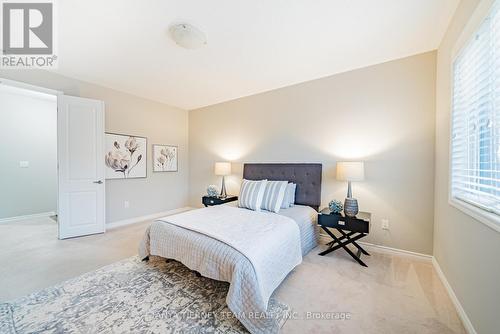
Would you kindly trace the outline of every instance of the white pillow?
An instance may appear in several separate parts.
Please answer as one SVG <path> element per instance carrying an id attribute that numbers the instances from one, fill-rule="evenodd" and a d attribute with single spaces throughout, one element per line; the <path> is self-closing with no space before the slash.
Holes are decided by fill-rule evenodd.
<path id="1" fill-rule="evenodd" d="M 288 183 L 287 181 L 268 181 L 266 187 L 262 201 L 262 209 L 273 212 L 278 213 L 282 205 L 285 195 L 286 190 Z"/>
<path id="2" fill-rule="evenodd" d="M 243 180 L 240 191 L 238 205 L 239 207 L 244 208 L 250 209 L 256 211 L 260 211 L 263 197 L 266 188 L 267 180 L 252 181 L 244 179 Z"/>
<path id="3" fill-rule="evenodd" d="M 295 201 L 296 184 L 292 183 L 288 183 L 287 186 L 284 199 L 282 204 L 281 207 L 282 208 L 288 208 L 294 205 Z"/>
<path id="4" fill-rule="evenodd" d="M 297 185 L 294 183 L 292 183 L 288 193 L 289 199 L 288 197 L 290 207 L 294 206 L 295 202 L 295 198 Z"/>

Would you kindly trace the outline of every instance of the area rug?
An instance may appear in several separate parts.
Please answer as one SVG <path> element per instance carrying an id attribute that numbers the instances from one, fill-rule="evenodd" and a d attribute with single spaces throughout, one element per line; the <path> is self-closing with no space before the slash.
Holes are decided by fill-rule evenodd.
<path id="1" fill-rule="evenodd" d="M 185 333 L 248 333 L 241 323 L 229 312 L 225 300 L 230 284 L 198 276 L 186 267 L 175 261 L 167 262 L 159 258 L 153 258 L 148 262 L 141 262 L 138 257 L 132 257 L 35 293 L 8 303 L 0 304 L 0 333 Z M 275 313 L 278 322 L 283 325 L 291 308 L 271 298 L 268 311 Z"/>

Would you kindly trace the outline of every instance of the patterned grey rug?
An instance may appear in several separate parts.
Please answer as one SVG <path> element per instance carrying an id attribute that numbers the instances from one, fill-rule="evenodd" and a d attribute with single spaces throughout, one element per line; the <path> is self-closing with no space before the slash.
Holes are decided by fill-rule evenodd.
<path id="1" fill-rule="evenodd" d="M 248 333 L 238 320 L 232 316 L 224 301 L 230 284 L 197 276 L 186 267 L 175 261 L 166 262 L 158 258 L 153 258 L 148 262 L 141 262 L 138 257 L 132 257 L 78 277 L 55 286 L 16 300 L 10 303 L 0 304 L 0 333 L 139 333 L 143 332 L 154 333 Z M 275 313 L 281 325 L 285 322 L 290 310 L 288 306 L 272 299 L 268 310 Z"/>

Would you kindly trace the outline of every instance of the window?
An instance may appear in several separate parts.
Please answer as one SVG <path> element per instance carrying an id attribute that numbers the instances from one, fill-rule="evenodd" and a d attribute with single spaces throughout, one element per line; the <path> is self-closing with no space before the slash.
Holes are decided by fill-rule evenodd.
<path id="1" fill-rule="evenodd" d="M 500 0 L 497 0 L 473 37 L 460 52 L 453 65 L 453 86 L 451 156 L 451 200 L 457 200 L 488 213 L 500 222 L 500 10 Z"/>

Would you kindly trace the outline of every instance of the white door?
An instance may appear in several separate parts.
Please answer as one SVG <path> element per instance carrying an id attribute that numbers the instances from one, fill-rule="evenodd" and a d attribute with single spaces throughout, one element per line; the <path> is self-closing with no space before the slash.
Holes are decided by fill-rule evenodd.
<path id="1" fill-rule="evenodd" d="M 101 101 L 61 95 L 58 98 L 58 159 L 59 177 L 58 212 L 59 238 L 61 239 L 105 232 L 105 186 L 104 179 L 105 175 L 104 156 L 104 103 Z"/>

